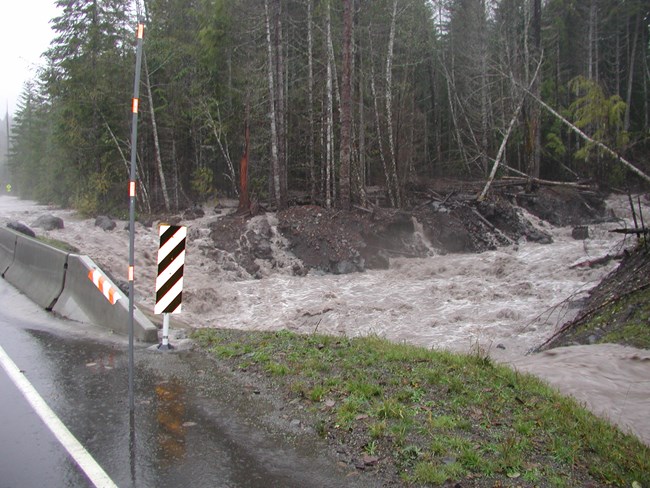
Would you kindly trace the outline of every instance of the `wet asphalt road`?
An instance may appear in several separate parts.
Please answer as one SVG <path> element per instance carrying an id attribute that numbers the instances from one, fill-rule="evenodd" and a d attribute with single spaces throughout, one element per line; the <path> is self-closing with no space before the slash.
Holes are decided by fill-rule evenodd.
<path id="1" fill-rule="evenodd" d="M 128 372 L 127 341 L 94 328 L 58 319 L 35 306 L 4 281 L 0 279 L 0 344 L 57 415 L 119 487 L 329 487 L 369 485 L 367 480 L 346 476 L 350 470 L 338 467 L 310 437 L 287 435 L 288 429 L 265 428 L 286 421 L 276 415 L 270 423 L 260 422 L 266 414 L 264 399 L 238 386 L 227 386 L 228 380 L 217 376 L 207 359 L 195 353 L 161 353 L 137 345 L 135 355 L 135 413 L 131 420 L 128 409 Z M 0 488 L 14 488 L 38 486 L 85 487 L 92 485 L 21 395 L 0 367 Z"/>

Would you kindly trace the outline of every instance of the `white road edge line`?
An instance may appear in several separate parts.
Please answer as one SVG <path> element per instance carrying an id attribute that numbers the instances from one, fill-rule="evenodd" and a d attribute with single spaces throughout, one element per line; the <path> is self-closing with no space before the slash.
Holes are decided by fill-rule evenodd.
<path id="1" fill-rule="evenodd" d="M 56 415 L 27 379 L 0 345 L 0 363 L 10 378 L 45 424 L 67 451 L 80 468 L 97 488 L 119 488 L 83 446 Z"/>

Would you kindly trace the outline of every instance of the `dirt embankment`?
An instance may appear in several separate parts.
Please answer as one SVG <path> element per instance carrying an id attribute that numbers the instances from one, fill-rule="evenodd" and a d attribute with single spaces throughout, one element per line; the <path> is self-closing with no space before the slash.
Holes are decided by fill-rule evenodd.
<path id="1" fill-rule="evenodd" d="M 376 207 L 346 211 L 310 205 L 294 206 L 277 213 L 277 237 L 268 220 L 253 219 L 249 216 L 227 216 L 212 223 L 210 236 L 216 247 L 212 257 L 223 263 L 225 253 L 230 254 L 251 276 L 260 277 L 261 261 L 268 261 L 271 268 L 285 265 L 274 261 L 273 244 L 283 247 L 298 259 L 290 265 L 292 274 L 301 275 L 310 270 L 339 274 L 375 269 L 387 269 L 391 257 L 422 257 L 434 254 L 481 252 L 517 242 L 521 238 L 536 242 L 547 243 L 553 242 L 551 236 L 534 225 L 523 210 L 557 225 L 582 225 L 606 218 L 603 195 L 570 189 L 541 187 L 530 193 L 522 187 L 496 192 L 489 200 L 479 203 L 475 199 L 475 193 L 467 194 L 467 188 L 457 189 L 452 186 L 442 191 L 430 193 L 409 210 L 396 210 Z"/>

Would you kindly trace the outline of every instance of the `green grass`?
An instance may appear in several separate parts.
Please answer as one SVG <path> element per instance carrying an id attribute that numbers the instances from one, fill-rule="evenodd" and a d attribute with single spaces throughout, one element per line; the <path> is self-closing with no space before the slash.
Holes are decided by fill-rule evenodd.
<path id="1" fill-rule="evenodd" d="M 50 246 L 68 253 L 78 253 L 80 252 L 78 248 L 66 242 L 59 240 L 47 237 L 42 236 L 38 236 L 36 239 Z"/>
<path id="2" fill-rule="evenodd" d="M 354 339 L 324 336 L 304 336 L 286 332 L 247 333 L 223 330 L 205 329 L 193 334 L 198 343 L 221 360 L 250 373 L 263 374 L 290 398 L 298 398 L 313 415 L 313 426 L 320 436 L 346 444 L 357 454 L 382 453 L 382 463 L 390 463 L 403 483 L 438 485 L 450 480 L 457 482 L 482 480 L 487 486 L 583 486 L 590 483 L 598 485 L 631 486 L 634 482 L 650 487 L 650 450 L 633 437 L 624 434 L 582 408 L 574 401 L 560 395 L 535 378 L 496 364 L 480 354 L 462 355 L 391 343 L 376 337 Z M 333 407 L 323 408 L 324 401 Z"/>
<path id="3" fill-rule="evenodd" d="M 600 341 L 604 343 L 609 342 L 623 344 L 646 349 L 650 349 L 650 287 L 637 291 L 627 296 L 605 311 L 601 315 L 601 321 L 613 320 L 614 316 L 618 318 L 617 322 L 620 326 L 605 334 Z"/>
<path id="4" fill-rule="evenodd" d="M 567 332 L 567 340 L 575 340 L 586 343 L 585 338 L 592 334 L 597 338 L 596 343 L 615 343 L 645 349 L 650 349 L 650 286 L 633 292 L 603 307 L 591 318 L 583 322 L 576 328 Z"/>

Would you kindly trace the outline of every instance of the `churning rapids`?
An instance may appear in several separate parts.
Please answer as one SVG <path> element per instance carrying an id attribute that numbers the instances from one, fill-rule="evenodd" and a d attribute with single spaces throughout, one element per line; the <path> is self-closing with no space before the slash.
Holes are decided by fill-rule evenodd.
<path id="1" fill-rule="evenodd" d="M 574 346 L 526 355 L 579 311 L 580 299 L 618 264 L 614 262 L 597 268 L 574 265 L 610 254 L 616 254 L 635 242 L 608 231 L 624 225 L 621 221 L 590 225 L 588 240 L 573 240 L 570 227 L 553 227 L 529 216 L 531 221 L 553 235 L 554 244 L 524 243 L 478 254 L 447 254 L 418 259 L 391 259 L 390 268 L 343 275 L 324 275 L 311 272 L 302 278 L 277 270 L 268 270 L 263 279 L 241 279 L 241 273 L 223 269 L 204 252 L 210 245 L 208 222 L 217 218 L 213 215 L 188 223 L 189 227 L 181 320 L 193 327 L 216 327 L 262 330 L 287 329 L 303 333 L 344 334 L 350 336 L 376 334 L 389 340 L 465 352 L 480 350 L 500 361 L 537 375 L 637 436 L 650 446 L 650 352 L 613 345 Z M 54 209 L 4 196 L 0 198 L 0 215 L 3 221 L 17 220 L 29 225 L 40 215 L 51 214 L 64 218 L 65 229 L 43 232 L 50 237 L 70 242 L 116 277 L 123 277 L 128 266 L 128 235 L 121 221 L 113 232 L 105 232 L 71 211 Z M 158 240 L 157 229 L 138 226 L 136 238 L 136 299 L 144 306 L 153 308 Z M 612 197 L 607 204 L 622 220 L 630 215 L 627 197 Z M 278 247 L 274 249 L 278 261 L 292 259 Z M 267 220 L 274 226 L 272 214 L 253 218 Z"/>

